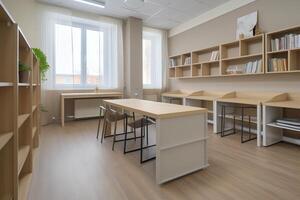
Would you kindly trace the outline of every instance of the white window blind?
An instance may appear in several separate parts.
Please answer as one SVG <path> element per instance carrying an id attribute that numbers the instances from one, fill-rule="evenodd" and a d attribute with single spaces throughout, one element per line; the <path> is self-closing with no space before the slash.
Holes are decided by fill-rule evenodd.
<path id="1" fill-rule="evenodd" d="M 148 29 L 144 28 L 143 33 L 143 87 L 146 89 L 161 89 L 162 87 L 162 67 L 163 63 L 162 58 L 162 33 L 160 30 L 152 29 Z"/>

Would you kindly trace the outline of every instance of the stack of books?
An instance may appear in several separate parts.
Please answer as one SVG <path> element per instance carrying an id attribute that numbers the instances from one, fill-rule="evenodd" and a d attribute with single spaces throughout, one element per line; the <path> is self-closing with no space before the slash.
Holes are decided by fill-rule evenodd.
<path id="1" fill-rule="evenodd" d="M 232 65 L 228 67 L 226 71 L 228 75 L 229 74 L 251 74 L 258 73 L 262 72 L 262 61 L 260 58 L 259 60 L 251 61 L 245 64 L 239 65 Z"/>
<path id="2" fill-rule="evenodd" d="M 171 59 L 170 60 L 170 66 L 173 67 L 177 66 L 177 60 L 173 58 Z"/>
<path id="3" fill-rule="evenodd" d="M 191 63 L 191 57 L 186 57 L 185 60 L 184 65 L 190 65 Z"/>
<path id="4" fill-rule="evenodd" d="M 283 127 L 296 129 L 300 131 L 300 119 L 296 118 L 289 118 L 285 119 L 279 119 L 275 121 L 276 125 L 283 126 Z"/>
<path id="5" fill-rule="evenodd" d="M 210 61 L 218 61 L 220 56 L 219 55 L 219 51 L 212 51 L 212 52 L 211 56 Z"/>
<path id="6" fill-rule="evenodd" d="M 271 58 L 269 61 L 268 71 L 271 72 L 277 72 L 284 71 L 288 71 L 287 60 L 286 58 Z"/>
<path id="7" fill-rule="evenodd" d="M 271 51 L 277 51 L 289 49 L 300 48 L 300 34 L 287 34 L 284 36 L 279 38 L 275 38 L 271 39 Z"/>

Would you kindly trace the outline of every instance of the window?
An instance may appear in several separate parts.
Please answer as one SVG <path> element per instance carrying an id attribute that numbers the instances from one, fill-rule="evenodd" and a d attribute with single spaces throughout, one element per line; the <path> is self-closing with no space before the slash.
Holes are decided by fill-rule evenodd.
<path id="1" fill-rule="evenodd" d="M 117 28 L 110 24 L 103 24 L 98 26 L 80 23 L 73 23 L 69 24 L 57 23 L 55 26 L 55 46 L 54 50 L 55 54 L 54 62 L 55 68 L 54 79 L 56 88 L 94 88 L 96 87 L 113 89 L 114 88 L 118 88 L 118 67 L 117 34 Z"/>
<path id="2" fill-rule="evenodd" d="M 143 31 L 143 87 L 146 89 L 161 89 L 162 87 L 162 34 L 161 32 L 157 30 L 148 29 Z"/>

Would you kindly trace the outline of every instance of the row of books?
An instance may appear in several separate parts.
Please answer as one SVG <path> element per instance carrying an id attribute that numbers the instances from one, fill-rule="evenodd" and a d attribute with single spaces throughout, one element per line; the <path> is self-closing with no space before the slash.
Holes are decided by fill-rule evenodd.
<path id="1" fill-rule="evenodd" d="M 232 65 L 227 68 L 226 71 L 227 74 L 245 74 L 258 73 L 262 72 L 262 61 L 260 58 L 259 60 L 251 61 L 245 64 L 239 65 Z"/>
<path id="2" fill-rule="evenodd" d="M 186 57 L 184 63 L 184 65 L 190 65 L 191 63 L 191 57 Z"/>
<path id="3" fill-rule="evenodd" d="M 170 61 L 170 66 L 172 67 L 177 66 L 178 62 L 177 64 L 177 59 L 173 58 L 171 58 Z"/>
<path id="4" fill-rule="evenodd" d="M 210 61 L 215 61 L 219 60 L 220 56 L 219 51 L 212 51 Z"/>
<path id="5" fill-rule="evenodd" d="M 288 71 L 287 59 L 285 58 L 271 58 L 270 60 L 269 58 L 268 71 L 271 72 Z"/>
<path id="6" fill-rule="evenodd" d="M 287 119 L 280 119 L 276 120 L 276 123 L 277 125 L 285 127 L 290 128 L 296 129 L 300 131 L 300 119 L 298 118 L 289 118 Z"/>
<path id="7" fill-rule="evenodd" d="M 285 36 L 278 38 L 271 39 L 271 50 L 274 51 L 284 50 L 289 49 L 300 48 L 300 34 L 286 34 Z"/>

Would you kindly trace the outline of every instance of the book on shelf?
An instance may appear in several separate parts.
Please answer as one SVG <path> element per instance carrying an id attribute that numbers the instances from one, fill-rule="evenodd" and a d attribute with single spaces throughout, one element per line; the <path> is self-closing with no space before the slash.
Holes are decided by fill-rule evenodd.
<path id="1" fill-rule="evenodd" d="M 275 121 L 278 123 L 288 124 L 290 125 L 299 126 L 300 128 L 300 119 L 298 118 L 282 118 L 284 119 L 279 119 Z"/>
<path id="2" fill-rule="evenodd" d="M 170 60 L 170 66 L 173 67 L 177 66 L 177 60 L 173 58 L 171 59 Z"/>
<path id="3" fill-rule="evenodd" d="M 220 55 L 219 57 L 219 51 L 218 50 L 216 51 L 212 51 L 210 61 L 215 61 L 219 60 Z"/>
<path id="4" fill-rule="evenodd" d="M 292 49 L 296 48 L 300 48 L 300 34 L 296 34 L 290 33 L 292 34 L 287 34 L 281 37 L 271 39 L 271 51 L 276 51 Z"/>
<path id="5" fill-rule="evenodd" d="M 259 60 L 251 61 L 247 63 L 239 65 L 233 65 L 229 66 L 226 70 L 227 74 L 251 74 L 260 73 L 262 70 L 262 61 L 260 58 Z"/>
<path id="6" fill-rule="evenodd" d="M 271 72 L 275 72 L 288 71 L 287 60 L 286 58 L 271 58 L 269 61 L 268 71 Z"/>
<path id="7" fill-rule="evenodd" d="M 186 57 L 184 63 L 184 65 L 190 65 L 191 63 L 191 57 Z"/>

